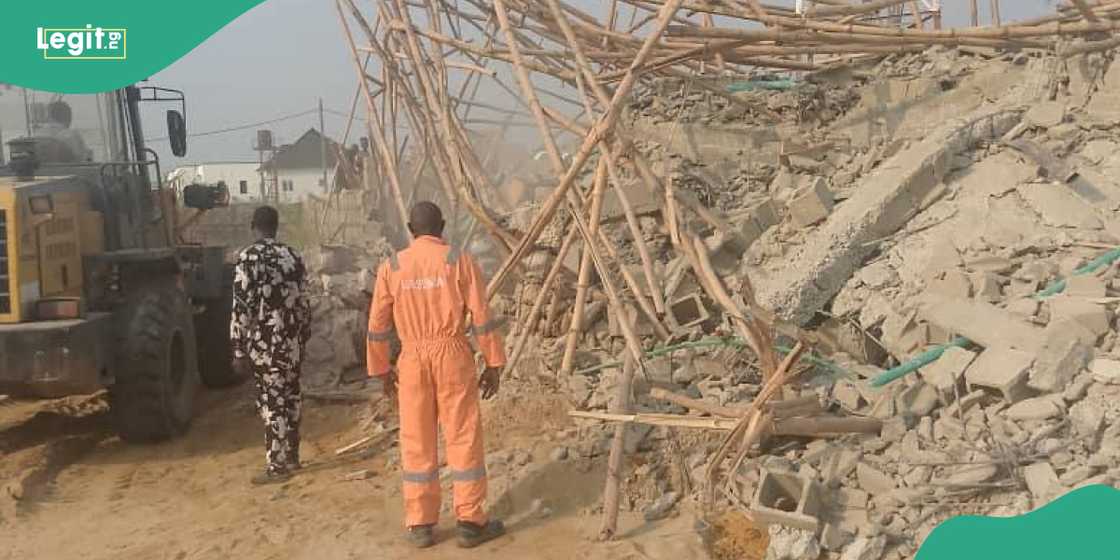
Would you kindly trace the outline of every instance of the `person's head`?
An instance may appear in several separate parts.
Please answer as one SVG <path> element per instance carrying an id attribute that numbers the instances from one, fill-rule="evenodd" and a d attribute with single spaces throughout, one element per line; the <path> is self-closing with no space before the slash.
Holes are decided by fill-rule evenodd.
<path id="1" fill-rule="evenodd" d="M 428 236 L 441 237 L 444 229 L 444 222 L 441 210 L 436 204 L 426 201 L 422 201 L 413 206 L 410 212 L 408 227 L 413 237 Z"/>
<path id="2" fill-rule="evenodd" d="M 266 238 L 275 238 L 279 225 L 279 218 L 278 211 L 274 208 L 270 206 L 260 206 L 254 212 L 251 224 L 252 229 L 260 236 Z"/>
<path id="3" fill-rule="evenodd" d="M 66 128 L 70 127 L 72 120 L 72 111 L 68 103 L 61 101 L 55 101 L 48 104 L 47 109 L 47 116 L 49 120 Z"/>

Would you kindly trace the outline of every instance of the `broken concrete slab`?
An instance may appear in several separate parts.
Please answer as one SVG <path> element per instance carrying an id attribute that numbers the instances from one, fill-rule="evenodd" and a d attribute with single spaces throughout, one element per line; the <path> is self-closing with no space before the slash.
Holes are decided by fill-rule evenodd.
<path id="1" fill-rule="evenodd" d="M 918 316 L 950 332 L 959 334 L 987 348 L 997 347 L 1030 350 L 1041 346 L 1044 341 L 1042 330 L 1023 321 L 1010 312 L 983 302 L 951 300 L 928 296 L 923 298 Z"/>
<path id="2" fill-rule="evenodd" d="M 1071 277 L 1066 280 L 1066 286 L 1063 292 L 1065 295 L 1082 297 L 1087 298 L 1104 298 L 1106 295 L 1106 283 L 1102 278 L 1086 274 Z"/>
<path id="3" fill-rule="evenodd" d="M 1103 335 L 1109 331 L 1111 324 L 1111 317 L 1107 308 L 1091 299 L 1063 294 L 1049 298 L 1046 302 L 1050 311 L 1051 323 L 1069 319 L 1080 324 L 1092 332 L 1098 337 Z"/>
<path id="4" fill-rule="evenodd" d="M 927 293 L 932 294 L 948 299 L 967 299 L 973 296 L 974 286 L 968 275 L 961 271 L 957 270 L 947 270 L 935 276 L 927 282 Z"/>
<path id="5" fill-rule="evenodd" d="M 931 413 L 940 403 L 940 396 L 938 390 L 933 386 L 923 381 L 919 381 L 902 391 L 897 398 L 896 409 L 900 414 L 916 417 L 923 417 Z"/>
<path id="6" fill-rule="evenodd" d="M 844 551 L 840 557 L 840 560 L 880 560 L 885 550 L 887 540 L 885 536 L 881 535 L 873 537 L 860 537 L 853 541 Z"/>
<path id="7" fill-rule="evenodd" d="M 1052 321 L 1046 330 L 1046 342 L 1037 350 L 1034 365 L 1029 374 L 1027 383 L 1031 388 L 1044 393 L 1063 391 L 1070 380 L 1086 367 L 1093 354 L 1093 344 L 1085 342 L 1085 334 L 1079 324 L 1067 321 L 1055 321 L 1052 317 Z"/>
<path id="8" fill-rule="evenodd" d="M 880 495 L 888 493 L 896 489 L 897 485 L 892 477 L 873 467 L 861 461 L 856 468 L 856 476 L 861 488 L 873 495 Z"/>
<path id="9" fill-rule="evenodd" d="M 970 365 L 965 373 L 965 378 L 971 388 L 981 388 L 990 389 L 1000 393 L 1007 402 L 1014 403 L 1029 397 L 1032 393 L 1027 384 L 1028 375 L 1035 358 L 1031 353 L 1011 349 L 995 347 L 986 350 Z"/>
<path id="10" fill-rule="evenodd" d="M 1072 193 L 1069 188 L 1061 184 L 1045 183 L 1029 184 L 1021 185 L 1016 189 L 1020 195 L 1033 210 L 1038 213 L 1045 225 L 1062 228 L 1091 229 L 1101 229 L 1103 224 L 1093 207 Z"/>
<path id="11" fill-rule="evenodd" d="M 763 468 L 751 505 L 752 513 L 757 520 L 771 524 L 778 524 L 815 532 L 819 526 L 819 516 L 822 505 L 821 490 L 815 481 L 809 478 L 791 474 L 774 472 Z"/>
<path id="12" fill-rule="evenodd" d="M 1113 385 L 1120 385 L 1120 360 L 1108 358 L 1096 358 L 1090 362 L 1089 368 L 1094 380 L 1101 383 Z"/>
<path id="13" fill-rule="evenodd" d="M 1064 103 L 1060 101 L 1046 101 L 1032 105 L 1024 116 L 1024 121 L 1036 126 L 1047 129 L 1063 122 L 1066 108 Z"/>
<path id="14" fill-rule="evenodd" d="M 823 177 L 814 177 L 804 186 L 795 193 L 789 203 L 788 210 L 793 223 L 800 227 L 807 227 L 825 220 L 832 211 L 835 204 L 833 193 L 829 190 L 826 181 Z"/>
<path id="15" fill-rule="evenodd" d="M 834 297 L 864 260 L 879 248 L 874 241 L 886 238 L 903 226 L 918 210 L 918 204 L 947 174 L 955 155 L 980 141 L 1001 136 L 1019 121 L 1020 113 L 1012 111 L 985 111 L 945 125 L 919 142 L 900 152 L 875 170 L 849 200 L 838 208 L 824 225 L 811 234 L 806 244 L 786 262 L 785 267 L 760 288 L 760 303 L 773 310 L 784 319 L 803 324 Z"/>
<path id="16" fill-rule="evenodd" d="M 1061 396 L 1047 395 L 1046 396 L 1036 397 L 1023 400 L 1013 405 L 1004 411 L 1003 415 L 1009 419 L 1022 421 L 1031 420 L 1044 420 L 1056 417 L 1063 413 L 1063 403 L 1059 404 L 1055 399 L 1061 400 Z"/>
<path id="17" fill-rule="evenodd" d="M 1069 416 L 1071 423 L 1078 435 L 1094 437 L 1098 434 L 1104 425 L 1105 417 L 1104 410 L 1096 404 L 1087 400 L 1083 400 L 1070 407 L 1069 412 Z"/>
<path id="18" fill-rule="evenodd" d="M 991 272 L 979 272 L 968 275 L 972 285 L 972 291 L 976 298 L 987 303 L 996 303 L 1002 300 L 1002 290 L 999 276 Z"/>
<path id="19" fill-rule="evenodd" d="M 772 525 L 768 527 L 769 540 L 765 560 L 800 560 L 806 558 L 816 558 L 820 555 L 821 547 L 815 531 L 806 530 L 782 525 Z"/>
<path id="20" fill-rule="evenodd" d="M 1039 462 L 1023 468 L 1023 478 L 1036 503 L 1046 501 L 1054 497 L 1063 490 L 1057 475 L 1052 465 L 1048 462 Z"/>
<path id="21" fill-rule="evenodd" d="M 946 349 L 940 359 L 920 369 L 920 374 L 924 381 L 936 389 L 943 404 L 948 404 L 954 400 L 956 387 L 975 358 L 978 354 L 953 345 Z"/>

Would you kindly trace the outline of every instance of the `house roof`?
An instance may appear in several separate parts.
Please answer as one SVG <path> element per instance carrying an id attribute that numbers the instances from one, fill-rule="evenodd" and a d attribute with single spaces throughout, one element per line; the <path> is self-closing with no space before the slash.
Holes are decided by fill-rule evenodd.
<path id="1" fill-rule="evenodd" d="M 323 137 L 316 129 L 311 128 L 293 143 L 281 146 L 270 160 L 265 162 L 262 168 L 266 171 L 270 171 L 274 168 L 279 169 L 319 169 L 323 167 L 322 152 L 321 144 Z M 329 138 L 326 138 L 326 167 L 331 169 L 335 166 L 337 158 L 337 143 Z"/>

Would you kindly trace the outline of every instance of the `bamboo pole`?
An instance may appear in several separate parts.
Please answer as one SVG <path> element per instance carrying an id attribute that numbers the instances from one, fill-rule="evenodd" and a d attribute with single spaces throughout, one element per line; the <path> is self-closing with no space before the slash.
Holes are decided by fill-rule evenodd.
<path id="1" fill-rule="evenodd" d="M 656 29 L 648 36 L 632 62 L 627 75 L 616 90 L 609 107 L 592 128 L 575 156 L 567 172 L 546 202 L 526 234 L 497 272 L 488 287 L 488 293 L 492 296 L 505 280 L 512 268 L 523 256 L 529 245 L 535 242 L 575 181 L 597 144 L 610 133 L 619 116 L 622 103 L 628 96 L 636 80 L 638 70 L 651 53 L 654 45 L 683 0 L 667 0 L 660 13 Z"/>
<path id="2" fill-rule="evenodd" d="M 563 353 L 560 367 L 558 371 L 561 377 L 565 377 L 570 374 L 573 368 L 575 351 L 582 331 L 582 320 L 585 304 L 589 291 L 592 266 L 591 243 L 586 239 L 584 244 L 577 276 L 576 293 L 573 305 L 573 311 Z M 598 232 L 603 194 L 607 180 L 607 167 L 605 159 L 600 159 L 595 178 L 590 208 L 591 220 L 591 228 Z M 624 309 L 621 306 L 614 308 L 616 313 L 622 314 Z"/>
<path id="3" fill-rule="evenodd" d="M 599 540 L 605 541 L 613 539 L 617 532 L 618 513 L 623 463 L 625 452 L 625 436 L 628 425 L 625 421 L 615 425 L 608 462 L 607 477 L 604 492 L 604 508 L 601 528 L 598 536 Z M 630 406 L 630 388 L 636 363 L 630 355 L 624 361 L 621 378 L 617 386 L 613 411 L 617 414 L 625 414 L 629 412 Z"/>

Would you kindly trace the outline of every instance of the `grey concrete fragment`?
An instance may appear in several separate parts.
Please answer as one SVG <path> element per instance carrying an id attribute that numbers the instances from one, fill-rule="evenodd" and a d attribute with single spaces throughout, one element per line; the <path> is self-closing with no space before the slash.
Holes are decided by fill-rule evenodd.
<path id="1" fill-rule="evenodd" d="M 873 495 L 878 495 L 885 494 L 892 491 L 897 487 L 893 478 L 879 470 L 867 464 L 860 462 L 856 468 L 857 479 L 861 488 Z"/>
<path id="2" fill-rule="evenodd" d="M 885 552 L 886 542 L 886 537 L 881 535 L 873 537 L 862 537 L 858 538 L 850 545 L 846 548 L 840 558 L 840 560 L 880 560 Z"/>
<path id="3" fill-rule="evenodd" d="M 987 110 L 947 124 L 918 142 L 903 150 L 878 167 L 844 204 L 837 208 L 826 223 L 812 234 L 805 245 L 787 261 L 785 268 L 760 289 L 760 304 L 775 311 L 783 318 L 803 325 L 837 293 L 868 256 L 877 250 L 878 244 L 872 241 L 889 236 L 900 228 L 918 211 L 920 201 L 941 182 L 950 169 L 955 155 L 984 140 L 1001 136 L 1019 122 L 1021 113 L 1014 111 L 993 111 Z"/>
<path id="4" fill-rule="evenodd" d="M 1031 395 L 1026 383 L 1034 359 L 1033 355 L 1027 352 L 996 347 L 985 350 L 969 367 L 964 377 L 972 389 L 977 387 L 995 390 L 1000 393 L 1007 402 L 1015 403 Z"/>
<path id="5" fill-rule="evenodd" d="M 772 525 L 768 528 L 769 536 L 769 542 L 765 558 L 767 560 L 802 560 L 808 558 L 817 558 L 821 553 L 820 543 L 816 536 L 815 532 L 781 525 Z"/>

